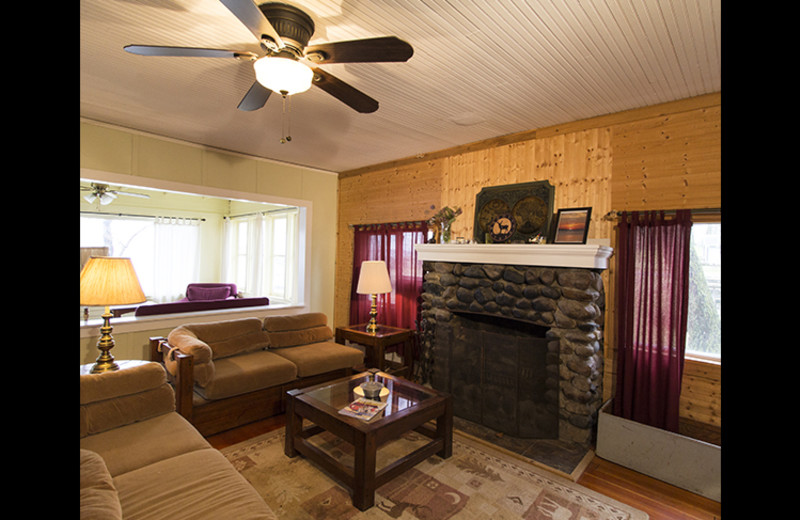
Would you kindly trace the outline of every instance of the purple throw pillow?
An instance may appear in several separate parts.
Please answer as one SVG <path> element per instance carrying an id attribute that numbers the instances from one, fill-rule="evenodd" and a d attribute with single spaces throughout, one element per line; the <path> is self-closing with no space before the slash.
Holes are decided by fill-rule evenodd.
<path id="1" fill-rule="evenodd" d="M 230 293 L 231 288 L 229 286 L 215 287 L 201 287 L 191 286 L 187 288 L 187 298 L 189 301 L 206 300 L 220 300 L 225 299 L 232 295 Z"/>

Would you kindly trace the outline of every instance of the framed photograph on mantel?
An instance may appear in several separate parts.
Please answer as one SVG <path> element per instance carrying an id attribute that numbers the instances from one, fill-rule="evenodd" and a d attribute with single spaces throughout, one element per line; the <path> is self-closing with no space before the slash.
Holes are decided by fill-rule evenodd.
<path id="1" fill-rule="evenodd" d="M 574 208 L 558 209 L 552 243 L 557 244 L 585 244 L 588 234 L 588 230 L 592 207 L 585 207 L 583 208 Z"/>

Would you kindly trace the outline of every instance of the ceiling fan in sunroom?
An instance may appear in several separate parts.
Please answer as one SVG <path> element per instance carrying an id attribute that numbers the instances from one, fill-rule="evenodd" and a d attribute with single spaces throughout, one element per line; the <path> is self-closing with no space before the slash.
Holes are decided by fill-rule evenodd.
<path id="1" fill-rule="evenodd" d="M 251 32 L 259 41 L 265 54 L 261 56 L 252 52 L 202 48 L 129 45 L 123 48 L 129 53 L 148 56 L 231 58 L 253 62 L 256 80 L 238 105 L 238 109 L 248 111 L 256 110 L 264 106 L 273 91 L 285 96 L 306 91 L 314 85 L 361 113 L 369 113 L 379 109 L 377 101 L 322 69 L 318 65 L 341 63 L 405 62 L 413 55 L 413 49 L 408 43 L 393 36 L 307 45 L 316 28 L 310 16 L 296 6 L 271 1 L 257 5 L 251 0 L 220 0 Z"/>
<path id="2" fill-rule="evenodd" d="M 102 205 L 107 205 L 112 202 L 120 195 L 142 198 L 150 198 L 149 195 L 131 192 L 126 192 L 118 190 L 112 190 L 108 185 L 104 184 L 92 183 L 90 187 L 81 186 L 79 190 L 90 192 L 82 197 L 90 204 L 97 201 Z"/>

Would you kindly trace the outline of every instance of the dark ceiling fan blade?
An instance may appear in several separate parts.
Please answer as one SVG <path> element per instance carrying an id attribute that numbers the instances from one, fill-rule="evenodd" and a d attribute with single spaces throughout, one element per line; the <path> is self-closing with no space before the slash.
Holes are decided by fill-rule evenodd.
<path id="1" fill-rule="evenodd" d="M 269 42 L 264 42 L 265 37 L 274 41 L 276 47 L 269 50 L 277 50 L 283 48 L 284 44 L 279 35 L 270 22 L 252 0 L 220 0 L 251 32 L 258 40 L 270 48 Z"/>
<path id="2" fill-rule="evenodd" d="M 140 45 L 127 45 L 123 49 L 129 53 L 146 56 L 165 56 L 188 57 L 230 58 L 235 58 L 254 59 L 258 57 L 256 54 L 245 51 L 234 51 L 218 49 L 197 48 L 183 47 L 158 46 Z"/>
<path id="3" fill-rule="evenodd" d="M 253 111 L 262 108 L 268 99 L 272 91 L 263 86 L 256 80 L 247 93 L 240 102 L 237 108 L 244 111 Z"/>
<path id="4" fill-rule="evenodd" d="M 410 44 L 393 36 L 325 43 L 307 46 L 304 52 L 309 61 L 320 64 L 335 63 L 376 62 L 405 62 L 413 55 L 413 49 Z"/>
<path id="5" fill-rule="evenodd" d="M 311 67 L 314 73 L 313 84 L 341 101 L 357 111 L 361 113 L 370 113 L 376 111 L 379 106 L 377 101 L 346 83 L 320 69 Z"/>

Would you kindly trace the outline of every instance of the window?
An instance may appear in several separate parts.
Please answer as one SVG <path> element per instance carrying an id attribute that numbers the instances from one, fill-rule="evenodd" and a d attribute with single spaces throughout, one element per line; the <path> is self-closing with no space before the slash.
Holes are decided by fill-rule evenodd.
<path id="1" fill-rule="evenodd" d="M 232 253 L 223 267 L 224 278 L 234 280 L 241 292 L 246 296 L 268 296 L 273 303 L 295 303 L 299 300 L 298 289 L 298 253 L 299 209 L 295 207 L 232 217 L 226 220 L 225 233 L 226 250 Z"/>
<path id="2" fill-rule="evenodd" d="M 196 259 L 199 249 L 199 219 L 122 216 L 106 214 L 100 215 L 81 213 L 80 218 L 80 247 L 108 247 L 109 256 L 130 257 L 141 286 L 148 300 L 160 303 L 177 300 L 182 297 L 188 283 L 194 282 L 197 274 L 197 263 Z"/>
<path id="3" fill-rule="evenodd" d="M 362 262 L 366 260 L 382 260 L 386 262 L 393 289 L 390 293 L 380 296 L 377 303 L 380 323 L 391 326 L 414 329 L 419 318 L 417 301 L 421 292 L 423 274 L 422 261 L 417 258 L 414 244 L 424 243 L 427 233 L 427 222 L 414 222 L 390 223 L 358 226 L 354 229 L 354 255 L 351 291 L 350 323 L 364 323 L 369 320 L 369 313 L 371 302 L 369 295 L 357 294 L 356 290 Z"/>
<path id="4" fill-rule="evenodd" d="M 165 303 L 183 298 L 188 284 L 196 282 L 235 282 L 243 296 L 268 296 L 273 304 L 302 305 L 307 297 L 309 260 L 306 256 L 308 238 L 310 234 L 310 207 L 303 203 L 288 205 L 269 196 L 242 193 L 171 183 L 166 188 L 158 182 L 143 187 L 136 178 L 136 184 L 119 185 L 147 193 L 147 198 L 117 198 L 109 208 L 97 202 L 90 203 L 81 196 L 81 248 L 108 248 L 108 255 L 131 257 L 144 291 L 150 302 Z M 89 319 L 99 318 L 104 308 L 89 307 Z M 106 182 L 102 179 L 81 179 L 81 188 L 88 188 L 92 182 Z M 261 225 L 256 225 L 256 218 L 236 218 L 232 220 L 230 216 L 254 216 L 261 213 Z M 179 218 L 155 217 L 165 213 L 181 216 Z M 81 321 L 84 322 L 84 307 L 81 307 Z"/>
<path id="5" fill-rule="evenodd" d="M 689 304 L 687 329 L 686 356 L 721 360 L 721 223 L 694 223 L 692 227 L 691 240 Z"/>

